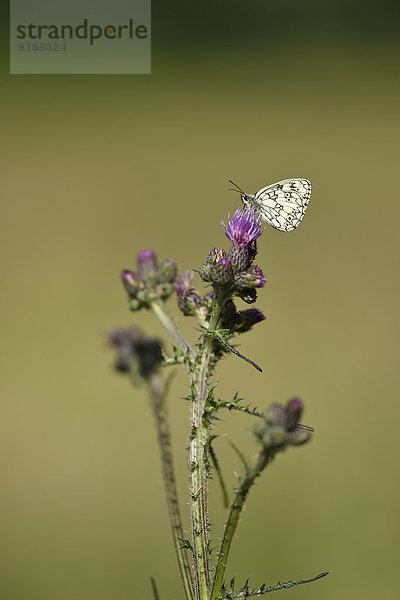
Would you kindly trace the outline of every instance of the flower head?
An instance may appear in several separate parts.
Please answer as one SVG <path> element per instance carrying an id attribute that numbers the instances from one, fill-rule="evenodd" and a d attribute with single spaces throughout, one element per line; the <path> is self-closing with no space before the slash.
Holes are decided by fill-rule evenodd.
<path id="1" fill-rule="evenodd" d="M 114 364 L 115 370 L 123 373 L 128 372 L 137 373 L 139 377 L 146 378 L 158 367 L 162 359 L 162 354 L 160 342 L 156 339 L 146 338 L 140 329 L 134 326 L 128 327 L 114 327 L 108 330 L 107 334 L 107 338 L 110 344 L 116 351 L 116 358 Z"/>
<path id="2" fill-rule="evenodd" d="M 303 410 L 303 402 L 298 398 L 293 398 L 284 405 L 279 403 L 271 404 L 265 412 L 262 419 L 257 423 L 253 430 L 267 452 L 272 454 L 284 449 L 290 445 L 302 445 L 311 440 L 312 432 L 303 426 L 298 424 Z"/>
<path id="3" fill-rule="evenodd" d="M 138 274 L 140 278 L 144 281 L 151 281 L 156 279 L 158 268 L 157 263 L 156 256 L 153 250 L 149 249 L 139 251 L 137 259 L 138 269 Z"/>
<path id="4" fill-rule="evenodd" d="M 250 246 L 261 235 L 265 228 L 262 230 L 261 220 L 250 208 L 238 208 L 231 220 L 228 214 L 228 226 L 221 219 L 221 223 L 225 230 L 225 234 L 232 244 L 237 244 L 241 246 Z"/>
<path id="5" fill-rule="evenodd" d="M 132 311 L 137 311 L 144 307 L 148 308 L 154 300 L 160 299 L 165 300 L 173 293 L 175 280 L 177 271 L 176 263 L 171 259 L 167 259 L 158 267 L 156 256 L 153 250 L 149 249 L 139 251 L 137 258 L 137 273 L 125 268 L 121 274 L 122 282 L 129 296 L 129 306 Z"/>
<path id="6" fill-rule="evenodd" d="M 192 285 L 194 274 L 192 271 L 187 270 L 181 275 L 176 278 L 175 285 L 175 289 L 177 296 L 178 306 L 185 316 L 192 316 L 197 314 L 199 316 L 204 307 L 205 303 L 203 299 L 196 288 Z"/>

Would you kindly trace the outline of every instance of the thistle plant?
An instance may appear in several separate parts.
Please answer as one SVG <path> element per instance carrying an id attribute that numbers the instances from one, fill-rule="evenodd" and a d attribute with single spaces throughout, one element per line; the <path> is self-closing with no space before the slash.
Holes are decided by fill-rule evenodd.
<path id="1" fill-rule="evenodd" d="M 243 304 L 253 305 L 267 281 L 261 268 L 255 264 L 258 240 L 264 231 L 260 219 L 251 208 L 241 208 L 221 224 L 231 247 L 227 250 L 214 247 L 197 271 L 206 286 L 203 295 L 194 284 L 195 272 L 187 271 L 179 275 L 175 261 L 168 259 L 159 264 L 152 249 L 138 252 L 136 271 L 124 269 L 121 275 L 131 311 L 149 310 L 153 312 L 173 340 L 170 351 L 158 339 L 149 339 L 138 327 L 114 328 L 108 332 L 108 338 L 116 353 L 115 369 L 131 378 L 133 385 L 146 387 L 153 413 L 160 453 L 165 492 L 174 548 L 186 600 L 232 600 L 264 595 L 270 592 L 317 580 L 325 576 L 326 571 L 313 577 L 250 588 L 249 579 L 244 578 L 244 584 L 237 586 L 234 580 L 226 582 L 226 572 L 231 546 L 246 499 L 256 480 L 276 455 L 291 446 L 296 447 L 309 443 L 313 434 L 312 429 L 300 423 L 303 412 L 303 402 L 295 397 L 284 403 L 274 403 L 262 410 L 253 407 L 236 394 L 232 399 L 221 399 L 216 396 L 215 370 L 220 360 L 232 354 L 232 360 L 243 360 L 261 373 L 261 367 L 239 352 L 235 344 L 238 336 L 248 332 L 264 320 L 264 314 L 255 307 L 243 308 Z M 167 397 L 170 391 L 171 377 L 163 377 L 164 373 L 176 365 L 187 370 L 189 382 L 187 399 L 191 405 L 191 419 L 188 425 L 188 468 L 190 480 L 189 501 L 191 513 L 191 535 L 184 532 L 178 499 L 167 407 Z M 252 431 L 258 443 L 258 454 L 249 460 L 232 444 L 241 462 L 242 470 L 230 500 L 213 444 L 213 426 L 220 413 L 227 410 L 239 412 L 254 421 Z M 208 489 L 212 473 L 221 485 L 225 507 L 230 506 L 216 559 L 211 554 L 211 540 L 215 541 L 222 534 L 212 535 L 208 510 Z M 186 340 L 167 311 L 166 304 L 174 295 L 181 313 L 196 320 L 194 329 L 199 335 L 194 346 Z M 159 598 L 157 587 L 152 578 L 152 587 L 155 600 Z"/>

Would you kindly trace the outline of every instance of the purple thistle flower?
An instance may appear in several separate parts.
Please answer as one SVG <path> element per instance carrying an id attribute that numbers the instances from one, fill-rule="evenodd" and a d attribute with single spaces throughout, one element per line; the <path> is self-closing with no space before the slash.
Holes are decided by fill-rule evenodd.
<path id="1" fill-rule="evenodd" d="M 221 223 L 225 230 L 225 234 L 232 244 L 236 244 L 240 246 L 250 246 L 261 235 L 265 228 L 262 230 L 261 220 L 251 209 L 245 208 L 238 208 L 232 218 L 232 220 L 228 214 L 228 226 L 221 219 Z"/>
<path id="2" fill-rule="evenodd" d="M 158 269 L 157 264 L 156 256 L 153 250 L 149 249 L 139 251 L 137 259 L 138 269 L 138 274 L 140 278 L 144 281 L 153 281 L 156 277 Z"/>

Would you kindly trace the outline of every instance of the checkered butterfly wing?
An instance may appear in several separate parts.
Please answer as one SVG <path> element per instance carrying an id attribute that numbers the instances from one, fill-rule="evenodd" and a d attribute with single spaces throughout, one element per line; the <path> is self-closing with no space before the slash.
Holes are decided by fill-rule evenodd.
<path id="1" fill-rule="evenodd" d="M 248 196 L 249 204 L 265 221 L 275 228 L 282 231 L 290 231 L 298 227 L 304 216 L 311 194 L 311 183 L 306 179 L 286 179 L 261 189 L 252 197 Z"/>

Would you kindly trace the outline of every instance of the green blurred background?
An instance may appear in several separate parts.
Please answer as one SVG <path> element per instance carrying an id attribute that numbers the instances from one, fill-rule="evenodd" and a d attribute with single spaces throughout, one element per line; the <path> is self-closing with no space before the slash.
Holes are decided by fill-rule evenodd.
<path id="1" fill-rule="evenodd" d="M 398 2 L 306 2 L 286 1 L 189 5 L 182 2 L 153 3 L 153 74 L 149 76 L 9 76 L 7 42 L 2 45 L 1 272 L 2 359 L 1 460 L 2 464 L 0 589 L 4 600 L 122 600 L 151 598 L 149 576 L 156 576 L 163 600 L 182 598 L 171 545 L 152 420 L 145 394 L 132 390 L 127 380 L 114 374 L 102 334 L 109 325 L 139 323 L 152 334 L 162 333 L 150 314 L 130 314 L 119 280 L 120 268 L 133 268 L 138 249 L 156 248 L 159 258 L 175 257 L 181 270 L 200 267 L 211 247 L 227 244 L 218 221 L 238 206 L 238 196 L 227 190 L 230 178 L 249 192 L 286 177 L 309 177 L 314 187 L 307 215 L 299 230 L 286 234 L 269 229 L 260 240 L 258 261 L 269 278 L 258 304 L 268 319 L 242 338 L 240 349 L 264 367 L 262 376 L 234 356 L 222 362 L 220 396 L 230 398 L 236 391 L 260 407 L 298 395 L 306 402 L 305 422 L 316 428 L 313 444 L 278 457 L 252 491 L 233 548 L 229 576 L 251 577 L 253 584 L 308 577 L 326 569 L 332 572 L 326 580 L 280 593 L 291 600 L 398 598 L 399 491 L 398 448 L 398 355 L 399 91 Z M 188 434 L 187 381 L 178 372 L 170 401 L 182 505 L 186 509 L 188 485 L 184 450 Z M 249 457 L 257 450 L 250 432 L 252 419 L 228 414 L 216 430 L 226 434 L 216 444 L 231 488 L 239 465 L 227 442 L 233 439 Z M 215 481 L 211 486 L 211 518 L 216 546 L 225 519 Z M 190 340 L 195 340 L 194 322 L 178 315 L 173 299 L 170 306 Z"/>

